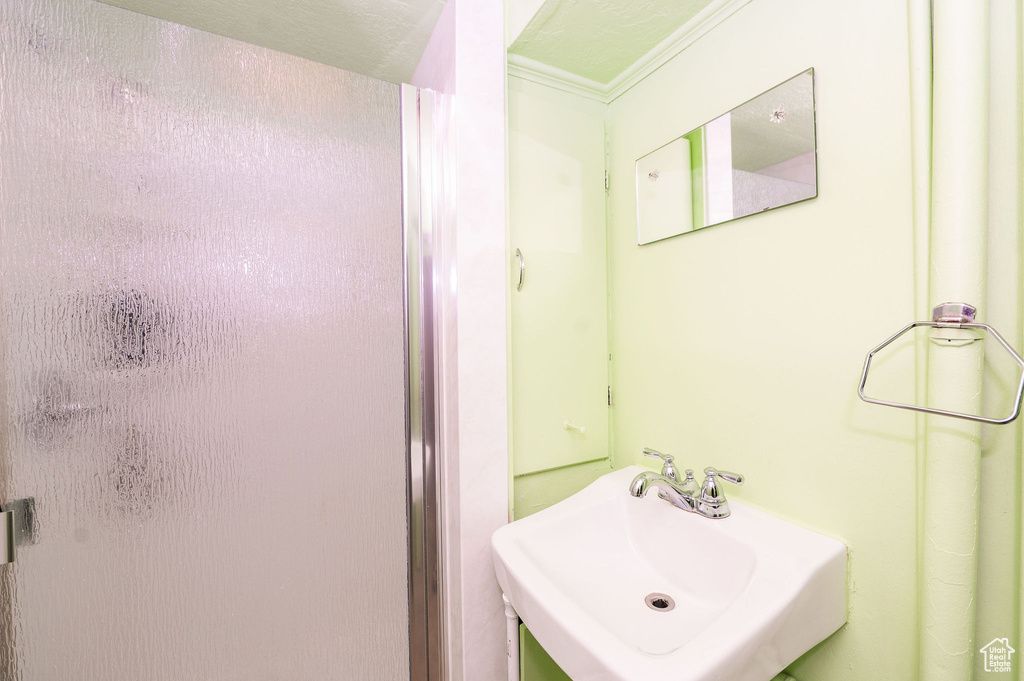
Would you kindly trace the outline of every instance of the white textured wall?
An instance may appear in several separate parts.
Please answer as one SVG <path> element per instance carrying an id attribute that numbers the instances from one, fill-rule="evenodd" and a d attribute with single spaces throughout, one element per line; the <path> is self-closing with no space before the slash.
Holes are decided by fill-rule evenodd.
<path id="1" fill-rule="evenodd" d="M 503 606 L 491 562 L 490 535 L 508 520 L 508 454 L 506 364 L 506 289 L 505 98 L 503 30 L 504 10 L 501 3 L 490 0 L 458 0 L 456 19 L 456 85 L 458 128 L 459 401 L 461 574 L 463 605 L 462 612 L 463 680 L 482 681 L 501 678 L 505 671 L 504 621 Z"/>
<path id="2" fill-rule="evenodd" d="M 455 231 L 458 282 L 457 323 L 453 331 L 457 347 L 457 404 L 444 427 L 449 436 L 446 453 L 446 539 L 448 543 L 446 584 L 449 620 L 450 680 L 493 681 L 505 675 L 505 623 L 500 591 L 493 573 L 489 536 L 508 519 L 508 456 L 506 362 L 506 316 L 505 97 L 504 7 L 494 0 L 450 0 L 416 72 L 413 84 L 455 94 L 457 209 Z"/>

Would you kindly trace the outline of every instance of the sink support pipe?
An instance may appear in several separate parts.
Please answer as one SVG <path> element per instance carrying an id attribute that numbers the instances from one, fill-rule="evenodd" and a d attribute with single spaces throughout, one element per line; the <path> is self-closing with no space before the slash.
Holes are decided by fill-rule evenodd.
<path id="1" fill-rule="evenodd" d="M 933 52 L 931 227 L 929 237 L 929 297 L 932 304 L 958 300 L 978 307 L 984 315 L 987 229 L 989 2 L 932 1 Z M 919 652 L 922 681 L 964 681 L 972 678 L 974 663 L 980 497 L 981 425 L 934 415 L 926 418 L 922 518 L 920 630 Z M 972 342 L 970 332 L 942 328 L 932 335 L 927 358 L 927 403 L 951 410 L 981 413 L 984 343 Z"/>
<path id="2" fill-rule="evenodd" d="M 520 656 L 519 645 L 519 618 L 515 609 L 507 596 L 502 594 L 505 609 L 507 642 L 506 640 L 508 677 L 508 681 L 520 681 L 520 673 L 519 660 Z"/>

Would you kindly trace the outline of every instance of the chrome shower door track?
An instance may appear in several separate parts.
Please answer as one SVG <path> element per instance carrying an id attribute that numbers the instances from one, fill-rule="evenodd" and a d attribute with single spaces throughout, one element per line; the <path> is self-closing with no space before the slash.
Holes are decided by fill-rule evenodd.
<path id="1" fill-rule="evenodd" d="M 446 145 L 450 108 L 447 96 L 403 84 L 401 91 L 403 165 L 403 197 L 406 289 L 408 493 L 411 681 L 442 681 L 445 677 L 445 649 L 444 592 L 442 586 L 442 461 L 443 443 L 440 413 L 443 404 L 441 382 L 442 334 L 444 327 L 444 277 L 442 273 L 444 225 L 451 214 L 451 189 L 446 182 Z"/>

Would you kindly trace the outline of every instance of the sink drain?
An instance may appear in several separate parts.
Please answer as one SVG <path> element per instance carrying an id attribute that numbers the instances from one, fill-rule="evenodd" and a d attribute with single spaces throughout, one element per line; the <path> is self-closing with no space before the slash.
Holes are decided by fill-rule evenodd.
<path id="1" fill-rule="evenodd" d="M 653 610 L 664 612 L 672 610 L 675 606 L 674 600 L 666 594 L 660 593 L 650 593 L 645 599 L 646 605 Z"/>

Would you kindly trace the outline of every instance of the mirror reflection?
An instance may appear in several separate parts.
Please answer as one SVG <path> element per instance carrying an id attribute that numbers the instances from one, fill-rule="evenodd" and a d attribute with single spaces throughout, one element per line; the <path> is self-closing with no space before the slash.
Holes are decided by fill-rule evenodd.
<path id="1" fill-rule="evenodd" d="M 638 244 L 642 245 L 705 227 L 812 198 L 817 196 L 813 83 L 813 69 L 809 69 L 719 117 L 637 160 L 636 173 L 638 217 Z"/>

